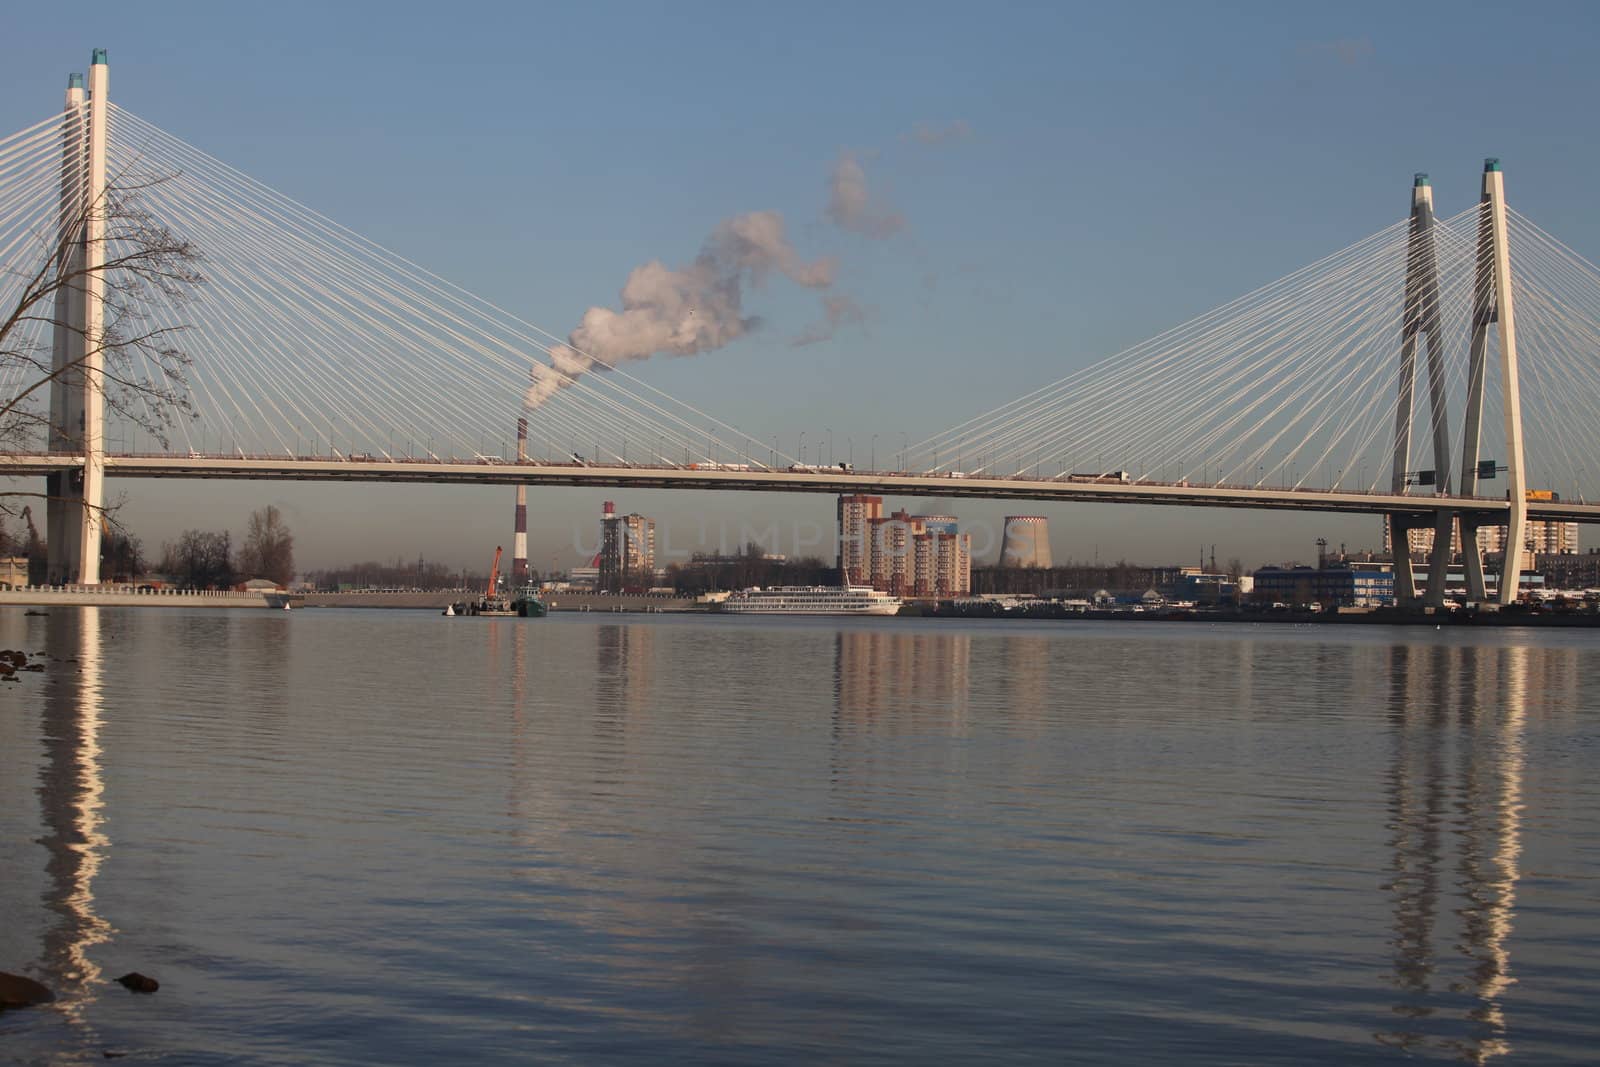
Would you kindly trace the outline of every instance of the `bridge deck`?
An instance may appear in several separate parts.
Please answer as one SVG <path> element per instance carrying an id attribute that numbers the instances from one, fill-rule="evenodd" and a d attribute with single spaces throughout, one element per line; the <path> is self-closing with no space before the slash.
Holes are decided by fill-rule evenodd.
<path id="1" fill-rule="evenodd" d="M 1399 513 L 1426 515 L 1442 511 L 1470 511 L 1492 517 L 1508 511 L 1506 499 L 1399 495 L 1363 491 L 1169 483 L 1139 480 L 1130 482 L 959 476 L 900 472 L 760 469 L 738 470 L 673 466 L 525 463 L 489 461 L 194 455 L 113 455 L 106 457 L 107 477 L 390 482 L 480 485 L 578 486 L 721 491 L 769 491 L 1042 501 L 1084 501 L 1372 514 Z M 0 476 L 38 476 L 83 466 L 81 455 L 0 454 Z M 1528 514 L 1533 519 L 1600 524 L 1600 505 L 1559 501 L 1529 501 Z"/>

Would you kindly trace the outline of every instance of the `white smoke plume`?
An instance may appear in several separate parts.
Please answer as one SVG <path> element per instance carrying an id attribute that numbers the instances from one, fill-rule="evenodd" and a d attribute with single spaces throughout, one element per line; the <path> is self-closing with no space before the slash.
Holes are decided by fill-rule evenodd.
<path id="1" fill-rule="evenodd" d="M 692 263 L 675 269 L 655 260 L 633 269 L 621 292 L 621 310 L 591 306 L 563 345 L 552 345 L 549 365 L 535 362 L 524 404 L 533 409 L 588 371 L 612 367 L 623 362 L 646 359 L 657 353 L 685 356 L 720 348 L 752 329 L 759 320 L 742 315 L 743 286 L 759 285 L 775 272 L 808 289 L 826 289 L 834 282 L 835 264 L 830 258 L 804 262 L 787 239 L 782 214 L 772 211 L 746 213 L 724 220 L 715 228 Z"/>
<path id="2" fill-rule="evenodd" d="M 875 202 L 869 193 L 865 171 L 858 160 L 848 152 L 841 155 L 829 178 L 829 201 L 825 214 L 840 228 L 875 239 L 886 239 L 905 227 L 904 217 Z"/>

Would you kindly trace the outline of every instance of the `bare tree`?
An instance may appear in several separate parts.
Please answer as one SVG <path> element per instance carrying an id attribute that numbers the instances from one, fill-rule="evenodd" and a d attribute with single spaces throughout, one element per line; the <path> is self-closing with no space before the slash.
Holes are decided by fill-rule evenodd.
<path id="1" fill-rule="evenodd" d="M 125 582 L 134 581 L 147 572 L 147 562 L 143 553 L 143 545 L 141 539 L 120 528 L 108 528 L 102 532 L 102 548 L 101 553 L 105 568 L 112 581 Z"/>
<path id="2" fill-rule="evenodd" d="M 178 541 L 164 544 L 159 570 L 166 576 L 176 581 L 181 588 L 194 589 L 226 589 L 234 584 L 236 573 L 230 535 L 227 531 L 213 532 L 190 529 L 184 532 Z"/>
<path id="3" fill-rule="evenodd" d="M 279 509 L 272 505 L 268 505 L 251 513 L 244 543 L 239 552 L 239 572 L 246 577 L 264 577 L 286 587 L 294 576 L 293 535 L 283 520 Z"/>
<path id="4" fill-rule="evenodd" d="M 190 359 L 177 344 L 185 326 L 169 324 L 179 317 L 165 310 L 181 305 L 201 282 L 199 251 L 160 222 L 142 206 L 142 193 L 171 178 L 157 178 L 150 182 L 113 184 L 100 203 L 88 205 L 21 261 L 0 264 L 20 294 L 12 306 L 0 311 L 0 376 L 17 384 L 0 396 L 0 450 L 35 451 L 47 448 L 53 437 L 81 441 L 80 427 L 61 425 L 49 402 L 50 386 L 58 380 L 99 390 L 107 412 L 164 442 L 177 417 L 194 415 L 187 377 Z M 96 276 L 103 284 L 103 320 L 94 335 L 63 319 L 57 302 L 64 297 L 80 299 Z M 101 264 L 86 266 L 87 224 L 96 212 L 102 217 Z M 53 337 L 55 331 L 68 331 L 71 357 L 57 365 L 50 343 L 36 338 Z M 7 500 L 44 494 L 0 491 L 0 510 L 9 510 Z M 88 371 L 85 364 L 98 356 L 103 368 Z"/>

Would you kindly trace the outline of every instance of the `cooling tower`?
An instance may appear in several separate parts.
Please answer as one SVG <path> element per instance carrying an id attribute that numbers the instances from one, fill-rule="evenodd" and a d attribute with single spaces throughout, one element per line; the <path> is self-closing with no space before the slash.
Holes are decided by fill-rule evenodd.
<path id="1" fill-rule="evenodd" d="M 1004 532 L 999 565 L 1003 567 L 1026 567 L 1049 568 L 1052 564 L 1047 518 L 1038 516 L 1007 516 L 1004 521 Z"/>

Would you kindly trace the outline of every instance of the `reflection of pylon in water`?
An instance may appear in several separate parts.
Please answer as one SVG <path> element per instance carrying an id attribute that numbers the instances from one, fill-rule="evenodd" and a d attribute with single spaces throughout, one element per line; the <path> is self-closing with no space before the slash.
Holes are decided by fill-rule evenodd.
<path id="1" fill-rule="evenodd" d="M 1530 649 L 1488 650 L 1438 648 L 1421 660 L 1399 648 L 1391 662 L 1390 717 L 1394 748 L 1388 779 L 1388 819 L 1394 876 L 1385 887 L 1392 900 L 1395 955 L 1390 980 L 1400 993 L 1392 1011 L 1408 1021 L 1374 1037 L 1393 1048 L 1449 1050 L 1468 1062 L 1481 1064 L 1511 1052 L 1505 992 L 1518 981 L 1512 970 L 1511 941 L 1521 872 L 1525 722 L 1533 660 Z M 1459 993 L 1473 998 L 1460 1020 L 1444 1007 Z M 1460 766 L 1451 755 L 1466 740 L 1472 755 Z M 1466 972 L 1452 976 L 1446 970 L 1450 961 L 1460 961 Z M 1450 679 L 1467 679 L 1461 691 L 1451 692 Z M 1461 923 L 1458 931 L 1446 927 L 1452 916 Z"/>

